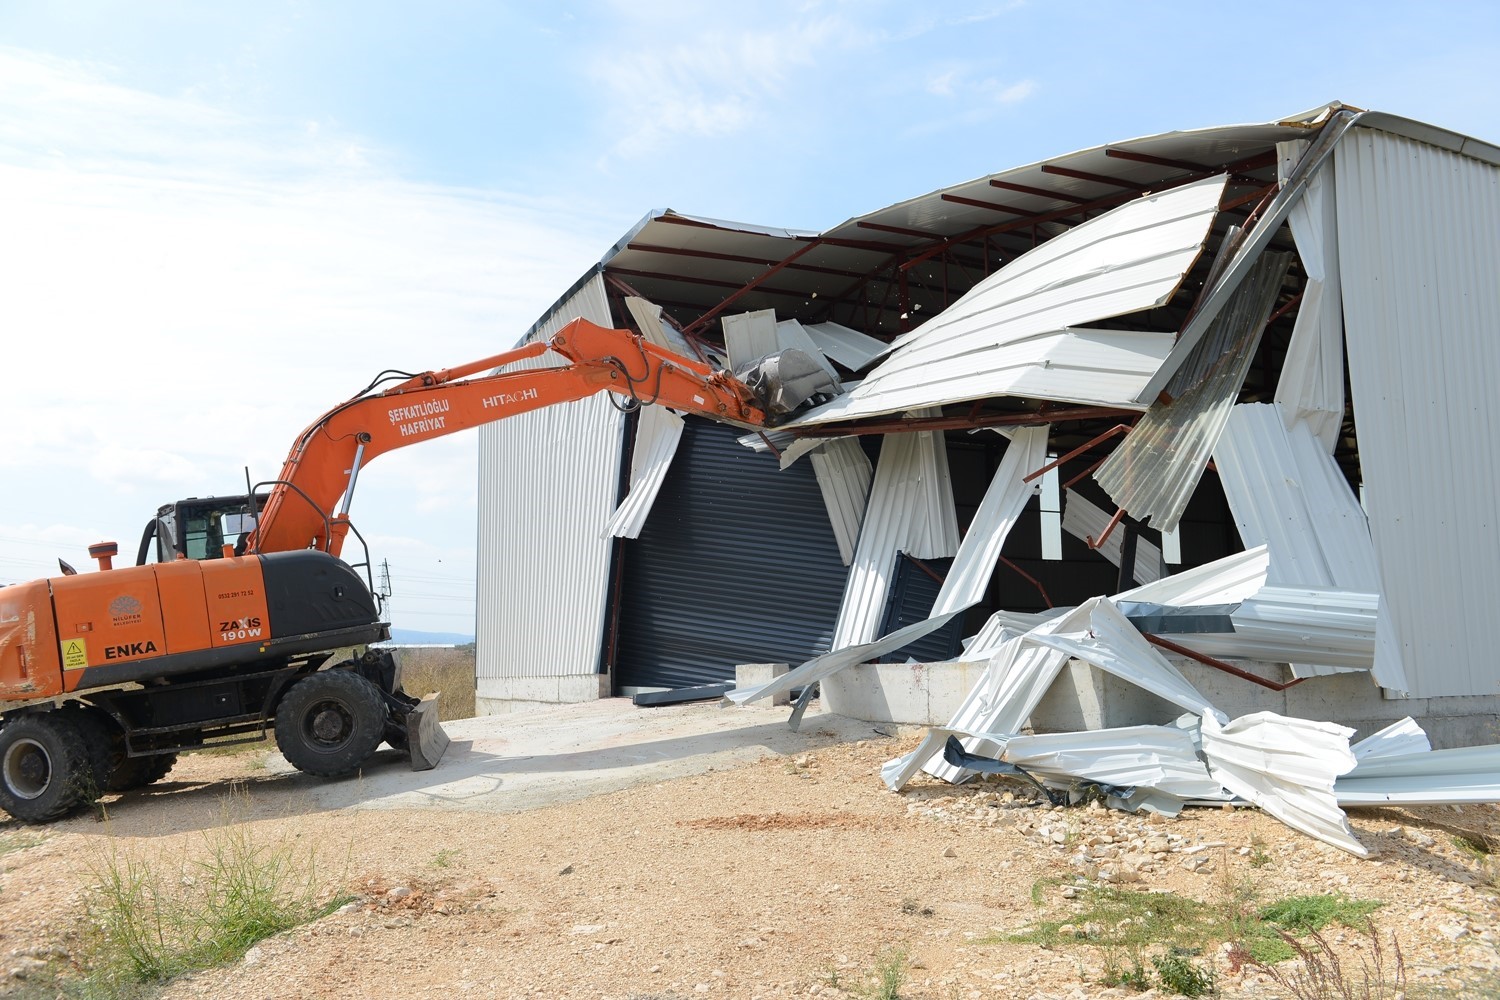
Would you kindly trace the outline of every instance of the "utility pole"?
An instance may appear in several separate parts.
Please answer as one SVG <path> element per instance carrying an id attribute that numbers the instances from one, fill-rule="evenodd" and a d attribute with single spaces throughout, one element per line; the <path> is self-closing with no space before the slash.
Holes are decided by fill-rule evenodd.
<path id="1" fill-rule="evenodd" d="M 386 617 L 389 621 L 391 617 L 391 603 L 392 589 L 388 559 L 382 559 L 379 584 L 379 593 L 385 606 Z"/>

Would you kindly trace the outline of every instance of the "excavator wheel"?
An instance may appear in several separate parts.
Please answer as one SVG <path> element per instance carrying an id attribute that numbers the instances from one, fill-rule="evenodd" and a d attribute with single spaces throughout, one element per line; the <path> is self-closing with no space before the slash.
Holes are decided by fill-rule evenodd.
<path id="1" fill-rule="evenodd" d="M 0 725 L 0 807 L 16 819 L 29 823 L 44 823 L 63 817 L 96 795 L 93 768 L 84 739 L 73 720 L 61 712 L 18 716 Z"/>
<path id="2" fill-rule="evenodd" d="M 150 785 L 166 776 L 174 767 L 178 759 L 177 753 L 166 753 L 133 758 L 127 757 L 112 772 L 106 785 L 107 791 L 125 791 Z"/>
<path id="3" fill-rule="evenodd" d="M 334 668 L 308 675 L 291 686 L 276 710 L 275 730 L 278 747 L 289 763 L 303 772 L 324 777 L 343 777 L 356 773 L 384 739 L 388 710 L 379 688 L 362 676 L 348 669 Z"/>
<path id="4" fill-rule="evenodd" d="M 71 707 L 63 710 L 63 714 L 76 726 L 84 740 L 92 768 L 95 795 L 110 792 L 123 792 L 155 783 L 171 771 L 178 758 L 176 753 L 131 757 L 127 754 L 124 736 L 117 725 L 97 708 Z"/>

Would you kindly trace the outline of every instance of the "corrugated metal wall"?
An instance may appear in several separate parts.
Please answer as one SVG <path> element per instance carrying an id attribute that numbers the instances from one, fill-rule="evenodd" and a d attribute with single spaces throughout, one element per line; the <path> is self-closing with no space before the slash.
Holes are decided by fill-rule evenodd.
<path id="1" fill-rule="evenodd" d="M 733 680 L 737 663 L 786 662 L 794 665 L 828 650 L 846 573 L 812 469 L 805 461 L 782 471 L 774 454 L 752 452 L 735 442 L 740 430 L 689 418 L 675 459 L 639 538 L 626 544 L 616 681 L 619 686 L 679 687 Z"/>
<path id="2" fill-rule="evenodd" d="M 606 612 L 612 540 L 600 535 L 616 504 L 619 487 L 623 417 L 601 393 L 588 399 L 547 407 L 480 428 L 477 606 L 477 693 L 481 699 L 571 700 L 558 679 L 598 673 Z M 564 303 L 534 334 L 544 340 L 577 316 L 612 327 L 602 276 L 596 276 Z M 525 362 L 534 368 L 560 364 L 556 354 Z"/>
<path id="3" fill-rule="evenodd" d="M 1371 129 L 1357 129 L 1343 139 L 1335 155 L 1338 227 L 1350 377 L 1366 502 L 1382 583 L 1413 697 L 1492 694 L 1500 690 L 1492 627 L 1500 584 L 1500 563 L 1494 542 L 1500 484 L 1496 437 L 1500 428 L 1500 211 L 1500 169 L 1459 154 Z"/>

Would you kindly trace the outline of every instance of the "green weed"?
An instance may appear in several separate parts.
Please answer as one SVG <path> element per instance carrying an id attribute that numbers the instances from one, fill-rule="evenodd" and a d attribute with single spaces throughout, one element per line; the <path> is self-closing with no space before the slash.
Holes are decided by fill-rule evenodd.
<path id="1" fill-rule="evenodd" d="M 1163 989 L 1179 995 L 1194 998 L 1213 995 L 1216 990 L 1216 975 L 1212 968 L 1198 966 L 1187 957 L 1179 954 L 1167 954 L 1153 959 L 1158 979 Z"/>
<path id="2" fill-rule="evenodd" d="M 347 901 L 320 872 L 313 851 L 289 843 L 257 844 L 248 827 L 234 823 L 206 831 L 204 849 L 193 857 L 160 855 L 150 859 L 114 848 L 99 858 L 83 903 L 89 926 L 85 968 L 89 969 L 84 994 L 122 992 L 132 984 L 163 982 L 183 973 L 236 961 L 261 940 L 326 915 Z"/>

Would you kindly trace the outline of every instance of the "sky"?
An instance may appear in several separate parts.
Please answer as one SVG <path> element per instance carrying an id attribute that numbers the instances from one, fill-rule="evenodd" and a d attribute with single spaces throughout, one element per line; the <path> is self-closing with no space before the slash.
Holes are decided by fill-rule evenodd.
<path id="1" fill-rule="evenodd" d="M 1073 150 L 1164 131 L 1273 120 L 1332 101 L 1401 114 L 1500 143 L 1500 4 L 1305 3 L 1286 9 L 1188 3 L 771 0 L 730 5 L 649 0 L 522 3 L 262 0 L 238 5 L 159 0 L 8 0 L 0 5 L 0 318 L 5 426 L 0 460 L 0 585 L 55 574 L 58 556 L 85 568 L 89 543 L 116 539 L 131 562 L 142 528 L 160 503 L 244 490 L 245 478 L 271 479 L 302 428 L 388 367 L 416 371 L 455 366 L 505 350 L 636 222 L 653 209 L 815 232 L 928 191 Z M 385 456 L 362 472 L 351 513 L 378 563 L 388 563 L 396 628 L 473 633 L 477 446 L 473 430 Z"/>

